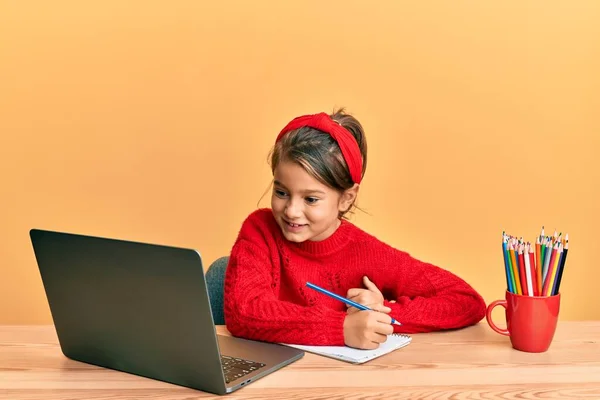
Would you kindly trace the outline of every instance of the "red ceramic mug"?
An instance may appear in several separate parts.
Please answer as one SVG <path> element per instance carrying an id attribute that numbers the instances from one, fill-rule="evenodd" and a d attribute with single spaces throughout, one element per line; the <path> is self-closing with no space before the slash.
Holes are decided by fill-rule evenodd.
<path id="1" fill-rule="evenodd" d="M 513 347 L 521 351 L 537 353 L 546 351 L 552 342 L 558 320 L 560 305 L 560 294 L 548 297 L 519 295 L 506 291 L 506 300 L 498 300 L 491 302 L 487 308 L 486 319 L 491 328 L 499 334 L 509 336 Z M 495 325 L 491 318 L 492 310 L 499 305 L 505 308 L 507 329 L 502 329 Z"/>

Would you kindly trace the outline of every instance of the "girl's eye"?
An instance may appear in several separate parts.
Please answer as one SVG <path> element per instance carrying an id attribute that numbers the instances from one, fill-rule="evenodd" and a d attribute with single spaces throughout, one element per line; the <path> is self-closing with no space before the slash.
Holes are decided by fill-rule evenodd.
<path id="1" fill-rule="evenodd" d="M 275 189 L 275 193 L 278 197 L 282 198 L 286 196 L 286 193 L 285 192 L 281 190 Z"/>
<path id="2" fill-rule="evenodd" d="M 309 204 L 315 204 L 320 199 L 312 197 L 308 197 L 304 200 Z"/>

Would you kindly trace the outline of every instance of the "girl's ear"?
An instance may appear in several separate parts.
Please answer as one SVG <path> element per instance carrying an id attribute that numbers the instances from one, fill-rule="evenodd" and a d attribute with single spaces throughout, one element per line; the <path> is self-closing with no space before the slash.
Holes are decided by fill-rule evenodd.
<path id="1" fill-rule="evenodd" d="M 359 184 L 354 184 L 354 186 L 344 191 L 341 196 L 338 207 L 339 213 L 343 213 L 347 212 L 354 203 L 357 197 L 359 188 Z"/>

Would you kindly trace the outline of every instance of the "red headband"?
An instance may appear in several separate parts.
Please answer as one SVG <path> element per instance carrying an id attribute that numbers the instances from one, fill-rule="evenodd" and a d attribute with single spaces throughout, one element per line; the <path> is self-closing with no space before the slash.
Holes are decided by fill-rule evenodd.
<path id="1" fill-rule="evenodd" d="M 301 116 L 294 119 L 286 125 L 277 137 L 276 143 L 288 132 L 304 127 L 310 127 L 321 131 L 330 134 L 338 144 L 348 167 L 352 181 L 357 184 L 360 183 L 362 176 L 362 167 L 363 163 L 360 149 L 356 140 L 351 133 L 337 122 L 330 118 L 329 114 L 323 113 Z"/>

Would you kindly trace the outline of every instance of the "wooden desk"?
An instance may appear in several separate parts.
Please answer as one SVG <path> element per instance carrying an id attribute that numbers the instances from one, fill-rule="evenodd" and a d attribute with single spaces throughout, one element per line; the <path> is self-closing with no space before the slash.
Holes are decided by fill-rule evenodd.
<path id="1" fill-rule="evenodd" d="M 67 359 L 60 350 L 53 326 L 0 326 L 0 399 L 20 400 L 45 399 L 86 399 L 90 400 L 145 399 L 187 400 L 208 398 L 251 399 L 411 399 L 558 399 L 600 399 L 600 322 L 560 322 L 552 346 L 547 353 L 531 354 L 513 350 L 507 338 L 496 334 L 484 323 L 458 331 L 413 335 L 413 341 L 409 346 L 360 366 L 353 365 L 307 353 L 301 360 L 230 395 L 223 397 L 89 365 Z"/>

